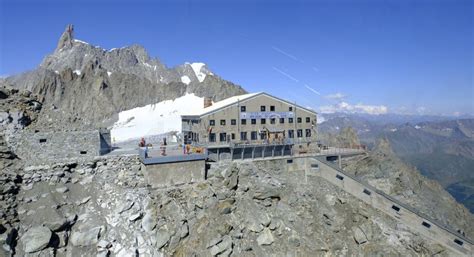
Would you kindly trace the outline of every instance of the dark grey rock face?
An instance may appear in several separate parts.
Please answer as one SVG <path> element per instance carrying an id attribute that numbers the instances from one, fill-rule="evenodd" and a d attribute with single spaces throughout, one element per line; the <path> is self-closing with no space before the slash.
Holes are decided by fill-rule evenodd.
<path id="1" fill-rule="evenodd" d="M 117 119 L 116 114 L 121 111 L 179 97 L 187 93 L 193 93 L 201 97 L 209 97 L 216 101 L 232 96 L 247 93 L 243 88 L 221 78 L 213 73 L 204 65 L 196 65 L 187 63 L 173 68 L 168 68 L 156 58 L 151 58 L 143 47 L 138 45 L 108 50 L 74 39 L 72 25 L 69 25 L 60 38 L 55 52 L 45 57 L 38 69 L 3 79 L 0 83 L 31 91 L 39 96 L 41 100 L 46 107 L 43 111 L 39 123 L 42 127 L 49 126 L 58 128 L 74 126 L 87 127 L 105 127 L 110 125 Z"/>

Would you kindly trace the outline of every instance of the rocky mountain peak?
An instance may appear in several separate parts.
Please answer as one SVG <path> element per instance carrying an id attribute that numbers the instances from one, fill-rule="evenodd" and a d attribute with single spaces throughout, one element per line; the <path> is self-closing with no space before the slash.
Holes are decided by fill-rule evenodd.
<path id="1" fill-rule="evenodd" d="M 393 150 L 388 139 L 386 138 L 382 138 L 378 140 L 375 146 L 374 152 L 379 153 L 387 156 L 394 155 Z"/>
<path id="2" fill-rule="evenodd" d="M 71 24 L 70 24 L 66 26 L 65 30 L 62 34 L 59 40 L 56 50 L 57 51 L 66 47 L 67 48 L 71 48 L 73 45 L 74 34 L 73 36 L 74 28 L 75 27 Z"/>

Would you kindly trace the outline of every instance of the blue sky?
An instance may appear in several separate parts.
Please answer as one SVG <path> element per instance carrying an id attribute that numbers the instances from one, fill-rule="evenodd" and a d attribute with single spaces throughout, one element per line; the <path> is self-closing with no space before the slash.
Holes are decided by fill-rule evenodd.
<path id="1" fill-rule="evenodd" d="M 75 37 L 106 49 L 138 43 L 144 46 L 152 57 L 157 57 L 169 67 L 187 62 L 205 62 L 211 70 L 228 80 L 241 85 L 249 91 L 264 91 L 319 110 L 343 110 L 352 111 L 444 114 L 463 113 L 474 114 L 473 63 L 474 53 L 473 16 L 474 10 L 473 1 L 459 1 L 455 0 L 431 1 L 246 1 L 118 1 L 0 0 L 0 75 L 10 75 L 35 68 L 46 54 L 53 52 L 60 35 L 68 23 L 75 24 Z"/>

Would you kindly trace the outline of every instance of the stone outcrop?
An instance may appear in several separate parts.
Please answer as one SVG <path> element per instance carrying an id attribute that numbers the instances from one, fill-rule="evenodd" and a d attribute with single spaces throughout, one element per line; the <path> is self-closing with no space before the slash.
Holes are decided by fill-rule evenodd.
<path id="1" fill-rule="evenodd" d="M 71 48 L 73 45 L 73 37 L 74 27 L 71 23 L 70 25 L 68 25 L 63 33 L 60 38 L 57 46 L 56 51 L 64 50 L 66 48 Z"/>

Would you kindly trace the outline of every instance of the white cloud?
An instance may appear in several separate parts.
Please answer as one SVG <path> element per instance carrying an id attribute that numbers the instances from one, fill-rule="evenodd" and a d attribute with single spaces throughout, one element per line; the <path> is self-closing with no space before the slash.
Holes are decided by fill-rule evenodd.
<path id="1" fill-rule="evenodd" d="M 417 114 L 418 114 L 422 115 L 427 113 L 427 108 L 423 106 L 419 106 L 421 107 L 417 107 L 416 110 Z"/>
<path id="2" fill-rule="evenodd" d="M 388 112 L 388 108 L 386 106 L 382 105 L 365 105 L 360 103 L 358 104 L 353 105 L 343 101 L 336 104 L 328 106 L 324 106 L 320 107 L 321 114 L 322 113 L 332 113 L 336 112 L 357 113 L 364 113 L 376 115 L 382 114 L 386 114 Z"/>
<path id="3" fill-rule="evenodd" d="M 342 101 L 347 97 L 346 95 L 339 92 L 338 93 L 327 95 L 324 97 L 331 100 Z"/>

